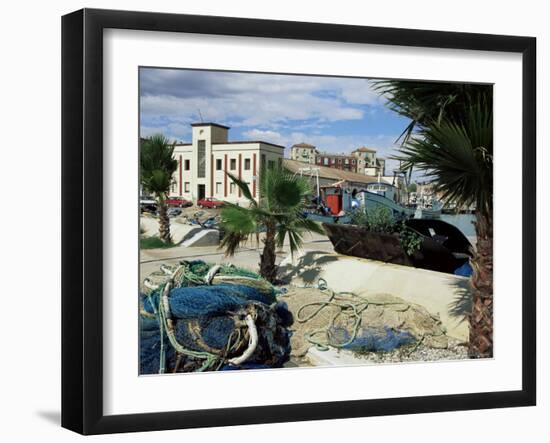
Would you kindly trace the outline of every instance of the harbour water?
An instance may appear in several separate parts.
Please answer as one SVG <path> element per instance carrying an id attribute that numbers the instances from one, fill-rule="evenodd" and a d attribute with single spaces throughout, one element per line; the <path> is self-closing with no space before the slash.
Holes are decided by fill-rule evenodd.
<path id="1" fill-rule="evenodd" d="M 442 214 L 440 218 L 441 220 L 451 224 L 460 229 L 463 234 L 468 238 L 476 236 L 475 229 L 473 222 L 475 221 L 475 216 L 471 214 Z"/>

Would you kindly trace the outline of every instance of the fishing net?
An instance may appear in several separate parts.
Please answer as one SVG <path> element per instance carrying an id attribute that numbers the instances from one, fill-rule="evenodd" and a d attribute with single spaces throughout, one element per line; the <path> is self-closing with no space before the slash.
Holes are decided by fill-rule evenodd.
<path id="1" fill-rule="evenodd" d="M 277 302 L 275 287 L 253 272 L 229 265 L 213 266 L 201 261 L 182 262 L 174 267 L 164 267 L 151 278 L 147 279 L 148 291 L 141 296 L 140 335 L 140 374 L 146 374 L 280 367 L 288 360 L 290 352 L 289 333 L 287 328 L 292 322 L 292 316 L 288 311 L 285 303 Z"/>
<path id="2" fill-rule="evenodd" d="M 229 264 L 217 265 L 208 264 L 201 260 L 196 260 L 192 261 L 182 261 L 178 264 L 174 266 L 162 265 L 159 271 L 154 272 L 147 277 L 144 282 L 143 288 L 145 292 L 149 292 L 151 288 L 155 288 L 166 283 L 169 279 L 174 282 L 174 287 L 192 287 L 204 285 L 212 285 L 227 284 L 248 286 L 256 289 L 262 293 L 270 297 L 271 302 L 276 301 L 275 297 L 277 290 L 267 281 L 252 271 Z"/>
<path id="3" fill-rule="evenodd" d="M 448 339 L 440 320 L 431 314 L 422 306 L 407 302 L 400 298 L 389 294 L 351 293 L 335 293 L 322 284 L 321 287 L 291 288 L 284 297 L 290 311 L 294 313 L 294 322 L 290 329 L 292 356 L 303 357 L 312 345 L 324 351 L 330 347 L 361 352 L 388 352 L 405 345 L 417 345 L 421 343 L 432 348 L 448 348 Z"/>

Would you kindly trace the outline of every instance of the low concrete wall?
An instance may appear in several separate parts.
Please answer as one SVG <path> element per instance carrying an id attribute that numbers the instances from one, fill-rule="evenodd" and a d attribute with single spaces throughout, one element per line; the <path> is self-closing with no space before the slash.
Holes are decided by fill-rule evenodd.
<path id="1" fill-rule="evenodd" d="M 220 231 L 213 229 L 202 229 L 189 238 L 185 240 L 182 244 L 183 247 L 193 247 L 216 246 L 220 243 Z"/>
<path id="2" fill-rule="evenodd" d="M 309 251 L 299 257 L 295 257 L 294 264 L 288 256 L 281 264 L 280 274 L 283 279 L 292 280 L 292 284 L 317 284 L 319 278 L 325 279 L 329 287 L 336 292 L 347 291 L 358 293 L 388 293 L 425 307 L 431 314 L 438 315 L 446 329 L 449 336 L 466 341 L 468 340 L 468 321 L 461 321 L 468 308 L 468 301 L 471 295 L 468 278 L 433 271 L 347 256 L 319 251 Z"/>
<path id="3" fill-rule="evenodd" d="M 170 219 L 170 230 L 173 243 L 178 244 L 188 239 L 198 232 L 203 229 L 200 226 L 181 223 L 175 219 Z M 159 234 L 158 219 L 148 216 L 142 216 L 140 219 L 140 228 L 144 230 L 144 235 L 148 237 L 157 236 L 157 238 Z"/>

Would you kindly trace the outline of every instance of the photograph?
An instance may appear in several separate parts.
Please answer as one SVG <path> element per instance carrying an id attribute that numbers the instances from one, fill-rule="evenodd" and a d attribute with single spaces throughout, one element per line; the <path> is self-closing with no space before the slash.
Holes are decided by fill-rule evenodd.
<path id="1" fill-rule="evenodd" d="M 139 375 L 224 371 L 439 362 L 493 358 L 493 84 L 400 79 L 343 77 L 139 66 L 139 234 L 139 354 Z"/>

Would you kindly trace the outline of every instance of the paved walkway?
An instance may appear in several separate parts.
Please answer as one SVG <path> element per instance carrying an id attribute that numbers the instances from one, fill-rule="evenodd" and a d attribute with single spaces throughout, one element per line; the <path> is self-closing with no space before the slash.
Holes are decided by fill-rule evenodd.
<path id="1" fill-rule="evenodd" d="M 149 249 L 140 251 L 140 279 L 159 269 L 160 264 L 174 264 L 181 260 L 196 260 L 200 259 L 207 262 L 220 263 L 232 263 L 237 266 L 246 268 L 257 271 L 260 258 L 260 254 L 263 244 L 257 245 L 253 242 L 240 249 L 233 257 L 226 257 L 223 251 L 218 246 L 196 247 L 189 247 L 177 246 L 172 248 L 158 249 Z M 333 247 L 328 237 L 317 234 L 305 235 L 303 250 L 304 252 L 313 250 L 320 251 L 333 252 Z M 277 251 L 277 262 L 279 263 L 289 255 L 290 251 L 288 244 L 285 244 L 282 249 Z"/>

